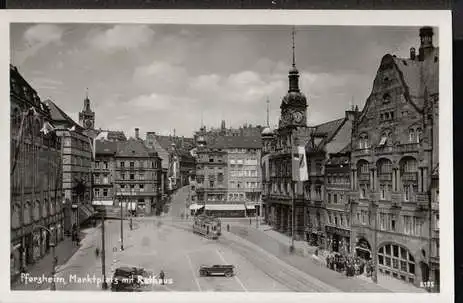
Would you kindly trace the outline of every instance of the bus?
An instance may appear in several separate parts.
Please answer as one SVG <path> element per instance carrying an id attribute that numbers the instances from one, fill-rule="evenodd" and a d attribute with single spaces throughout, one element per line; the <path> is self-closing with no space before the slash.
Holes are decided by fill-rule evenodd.
<path id="1" fill-rule="evenodd" d="M 218 238 L 221 234 L 221 223 L 219 219 L 215 217 L 211 216 L 203 215 L 199 215 L 194 218 L 193 229 L 193 233 L 196 233 L 201 235 L 209 239 L 218 239 Z"/>

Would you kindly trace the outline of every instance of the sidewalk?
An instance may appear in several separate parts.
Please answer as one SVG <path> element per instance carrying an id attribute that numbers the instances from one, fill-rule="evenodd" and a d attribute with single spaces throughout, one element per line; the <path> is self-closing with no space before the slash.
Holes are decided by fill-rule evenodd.
<path id="1" fill-rule="evenodd" d="M 55 253 L 58 259 L 56 271 L 59 271 L 59 268 L 68 262 L 73 255 L 79 250 L 85 240 L 86 235 L 98 228 L 98 226 L 84 229 L 82 228 L 80 238 L 82 239 L 79 245 L 74 244 L 70 237 L 65 237 L 55 248 Z M 53 262 L 52 249 L 41 259 L 34 264 L 28 266 L 27 271 L 30 277 L 51 277 L 52 265 Z M 20 276 L 18 279 L 10 284 L 11 290 L 45 290 L 50 289 L 50 283 L 45 283 L 40 284 L 36 283 L 27 285 L 21 282 Z"/>
<path id="2" fill-rule="evenodd" d="M 378 284 L 374 283 L 370 278 L 363 275 L 357 276 L 350 278 L 342 276 L 347 280 L 361 281 L 362 287 L 366 287 L 368 289 L 376 289 L 380 291 L 382 289 L 393 292 L 420 293 L 427 293 L 427 291 L 423 289 L 415 287 L 415 286 L 392 277 L 378 272 Z M 308 257 L 316 264 L 322 267 L 326 267 L 325 251 L 319 249 L 319 256 L 315 256 L 314 253 L 317 248 L 312 246 L 309 246 L 306 241 L 294 241 L 295 251 L 295 255 L 299 257 Z M 257 232 L 261 232 L 262 234 L 275 240 L 281 244 L 290 246 L 290 237 L 272 229 L 269 225 L 261 224 L 257 229 L 255 225 L 243 224 L 239 224 L 244 227 L 252 229 Z M 248 239 L 247 240 L 252 241 L 252 239 Z M 296 260 L 293 261 L 297 264 Z M 258 245 L 260 243 L 254 243 Z M 301 270 L 304 270 L 300 267 Z"/>

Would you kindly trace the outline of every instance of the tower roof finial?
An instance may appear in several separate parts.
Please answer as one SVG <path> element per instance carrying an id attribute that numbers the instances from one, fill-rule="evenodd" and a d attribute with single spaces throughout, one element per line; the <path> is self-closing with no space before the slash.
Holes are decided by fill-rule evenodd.
<path id="1" fill-rule="evenodd" d="M 293 26 L 292 33 L 292 66 L 294 67 L 296 66 L 295 61 L 295 26 Z"/>

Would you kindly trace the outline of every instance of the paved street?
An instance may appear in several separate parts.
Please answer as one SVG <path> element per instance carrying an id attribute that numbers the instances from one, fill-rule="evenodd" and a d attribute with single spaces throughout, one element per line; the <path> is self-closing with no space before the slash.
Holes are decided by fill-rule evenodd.
<path id="1" fill-rule="evenodd" d="M 153 284 L 150 289 L 156 291 L 284 291 L 309 292 L 388 292 L 384 288 L 362 279 L 350 278 L 328 269 L 312 258 L 289 253 L 287 244 L 277 241 L 255 226 L 254 222 L 250 226 L 247 219 L 226 219 L 223 225 L 230 224 L 231 228 L 230 232 L 224 231 L 219 240 L 209 240 L 191 232 L 191 219 L 180 218 L 185 211 L 185 202 L 188 192 L 184 187 L 175 195 L 169 208 L 169 213 L 159 217 L 146 217 L 134 219 L 133 230 L 130 230 L 128 221 L 124 221 L 124 251 L 120 251 L 120 220 L 108 220 L 105 225 L 106 233 L 106 274 L 109 279 L 116 267 L 127 265 L 140 266 L 156 275 L 163 269 L 167 279 L 172 279 L 173 284 L 163 285 Z M 101 258 L 96 256 L 95 249 L 101 247 L 101 228 L 90 229 L 81 243 L 81 248 L 64 265 L 59 267 L 57 277 L 62 278 L 57 284 L 57 290 L 100 290 L 101 286 L 96 278 L 102 279 Z M 233 278 L 217 277 L 199 277 L 198 268 L 202 265 L 220 264 L 232 264 L 236 266 L 236 274 Z M 33 289 L 34 283 L 22 288 Z M 86 281 L 79 280 L 87 277 Z"/>

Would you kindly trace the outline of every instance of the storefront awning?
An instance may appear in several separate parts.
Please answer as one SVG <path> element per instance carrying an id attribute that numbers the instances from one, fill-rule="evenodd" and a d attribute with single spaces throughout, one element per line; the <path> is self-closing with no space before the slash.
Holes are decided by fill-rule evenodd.
<path id="1" fill-rule="evenodd" d="M 206 205 L 206 210 L 215 210 L 220 211 L 224 210 L 234 211 L 245 210 L 245 206 L 242 204 L 208 204 L 210 205 Z"/>
<path id="2" fill-rule="evenodd" d="M 92 201 L 92 205 L 97 205 L 112 206 L 114 205 L 114 201 L 112 200 L 105 200 L 101 201 Z"/>
<path id="3" fill-rule="evenodd" d="M 196 210 L 200 209 L 204 207 L 204 205 L 200 205 L 195 203 L 193 205 L 192 203 L 189 207 L 190 210 Z"/>

